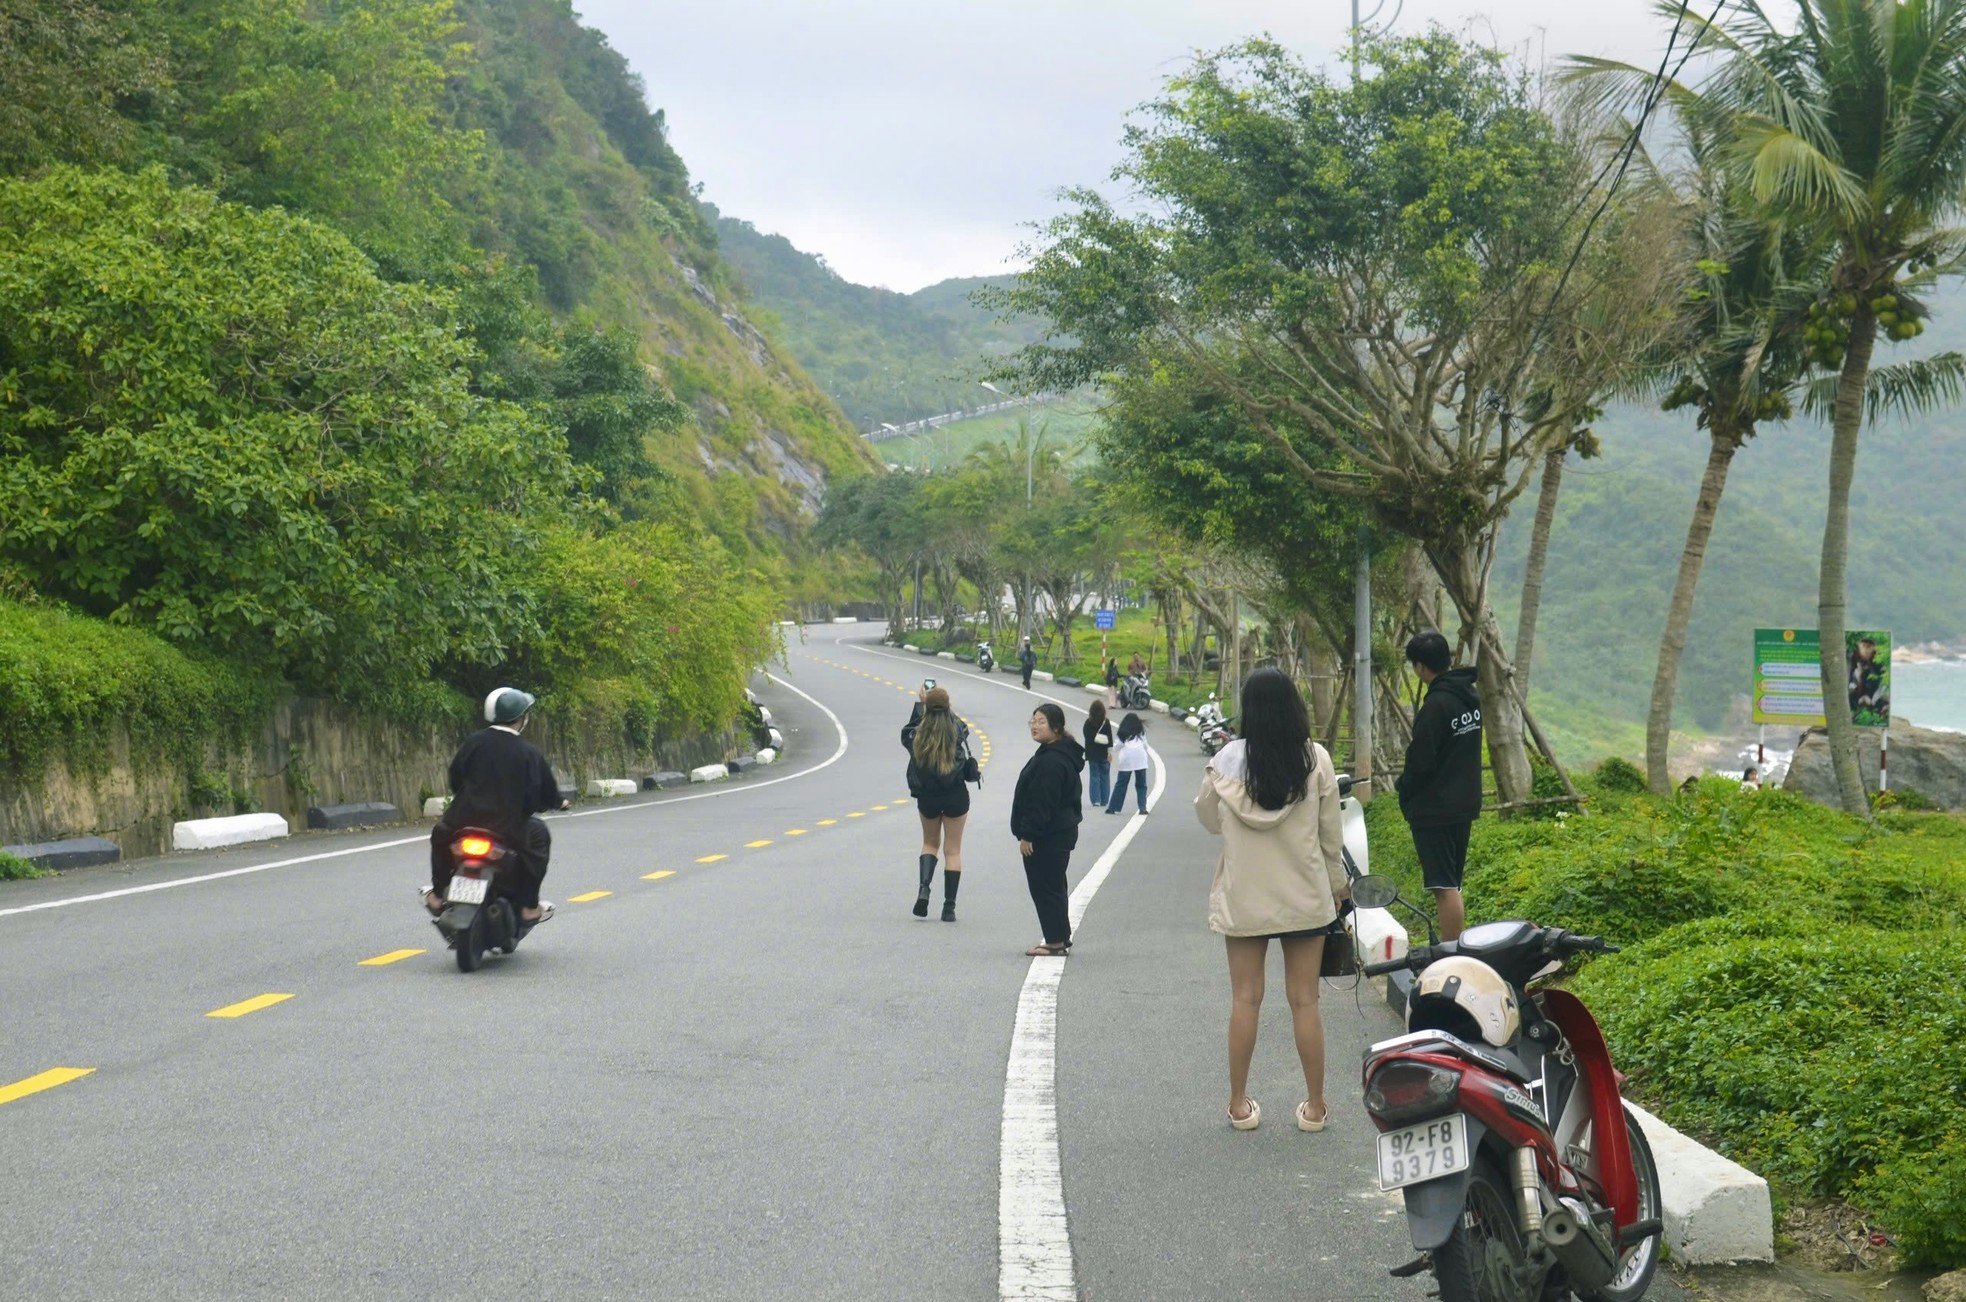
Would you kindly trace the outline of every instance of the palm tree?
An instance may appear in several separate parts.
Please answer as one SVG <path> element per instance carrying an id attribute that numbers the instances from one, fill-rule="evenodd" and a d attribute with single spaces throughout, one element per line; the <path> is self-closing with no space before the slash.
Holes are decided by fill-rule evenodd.
<path id="1" fill-rule="evenodd" d="M 1849 498 L 1879 330 L 1900 341 L 1919 334 L 1925 312 L 1918 293 L 1941 275 L 1958 274 L 1966 257 L 1966 232 L 1953 225 L 1966 205 L 1966 0 L 1799 0 L 1794 31 L 1784 31 L 1756 0 L 1739 0 L 1720 22 L 1703 30 L 1703 37 L 1725 60 L 1700 97 L 1727 125 L 1729 159 L 1750 192 L 1773 215 L 1826 232 L 1833 246 L 1830 270 L 1810 337 L 1818 364 L 1835 371 L 1829 494 L 1819 576 L 1821 663 L 1831 755 L 1844 808 L 1865 817 L 1870 809 L 1856 760 L 1856 738 L 1844 686 Z"/>

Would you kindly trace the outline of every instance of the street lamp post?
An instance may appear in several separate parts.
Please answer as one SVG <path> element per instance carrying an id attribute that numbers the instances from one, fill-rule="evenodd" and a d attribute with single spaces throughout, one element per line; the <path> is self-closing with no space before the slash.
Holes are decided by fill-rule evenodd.
<path id="1" fill-rule="evenodd" d="M 1027 436 L 1025 440 L 1027 445 L 1027 510 L 1033 505 L 1034 491 L 1034 470 L 1035 440 Z M 993 384 L 987 381 L 980 381 L 980 386 L 996 395 L 1000 399 L 1005 399 L 1006 395 Z"/>

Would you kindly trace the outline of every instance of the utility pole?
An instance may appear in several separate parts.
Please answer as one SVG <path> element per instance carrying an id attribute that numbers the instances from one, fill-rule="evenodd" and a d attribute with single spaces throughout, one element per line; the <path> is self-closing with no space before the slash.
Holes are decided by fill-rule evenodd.
<path id="1" fill-rule="evenodd" d="M 1370 538 L 1367 527 L 1360 526 L 1355 580 L 1354 679 L 1354 741 L 1352 765 L 1362 804 L 1374 794 L 1370 783 L 1374 765 L 1374 697 L 1372 673 L 1372 619 Z M 1378 23 L 1388 0 L 1380 0 L 1370 13 L 1361 17 L 1360 0 L 1352 0 L 1350 41 L 1352 80 L 1358 82 L 1361 65 L 1361 45 L 1367 23 Z M 1378 26 L 1388 29 L 1398 18 L 1405 0 L 1395 0 L 1394 12 Z"/>

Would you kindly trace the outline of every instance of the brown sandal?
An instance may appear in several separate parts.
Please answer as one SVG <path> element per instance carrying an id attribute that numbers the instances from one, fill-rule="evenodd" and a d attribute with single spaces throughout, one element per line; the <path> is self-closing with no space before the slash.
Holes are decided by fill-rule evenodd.
<path id="1" fill-rule="evenodd" d="M 1062 944 L 1041 943 L 1025 951 L 1026 956 L 1033 957 L 1066 957 L 1070 949 L 1070 941 Z"/>

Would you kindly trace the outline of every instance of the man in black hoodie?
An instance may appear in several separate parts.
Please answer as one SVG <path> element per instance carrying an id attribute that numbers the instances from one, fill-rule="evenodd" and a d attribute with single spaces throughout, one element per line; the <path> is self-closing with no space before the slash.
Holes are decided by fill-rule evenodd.
<path id="1" fill-rule="evenodd" d="M 1462 887 L 1472 821 L 1479 815 L 1482 797 L 1482 715 L 1474 668 L 1450 668 L 1450 652 L 1445 637 L 1435 630 L 1414 635 L 1405 648 L 1405 656 L 1428 691 L 1414 719 L 1413 734 L 1396 787 L 1402 813 L 1408 822 L 1427 887 L 1435 898 L 1442 940 L 1459 939 L 1466 921 Z"/>
<path id="2" fill-rule="evenodd" d="M 1067 732 L 1062 708 L 1052 701 L 1039 704 L 1030 721 L 1030 736 L 1039 746 L 1019 775 L 1013 797 L 1011 828 L 1023 856 L 1028 885 L 1045 940 L 1025 952 L 1031 956 L 1065 956 L 1071 943 L 1066 875 L 1070 854 L 1075 845 L 1082 816 L 1080 773 L 1084 766 L 1084 748 Z"/>

